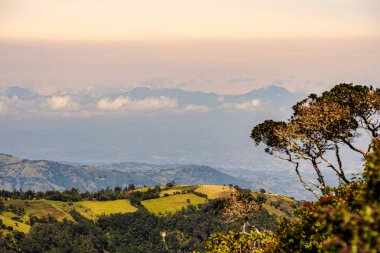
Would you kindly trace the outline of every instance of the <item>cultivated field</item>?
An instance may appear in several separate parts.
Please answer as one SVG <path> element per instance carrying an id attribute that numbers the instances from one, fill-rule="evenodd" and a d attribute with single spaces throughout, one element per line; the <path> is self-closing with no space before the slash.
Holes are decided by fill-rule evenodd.
<path id="1" fill-rule="evenodd" d="M 4 199 L 3 201 L 6 206 L 22 207 L 25 211 L 25 215 L 20 215 L 7 211 L 1 213 L 0 218 L 5 226 L 10 227 L 17 231 L 26 233 L 30 230 L 29 221 L 29 216 L 36 216 L 40 218 L 51 216 L 60 221 L 64 219 L 74 221 L 69 211 L 75 210 L 88 219 L 95 220 L 102 215 L 108 215 L 116 213 L 130 213 L 139 210 L 135 206 L 131 205 L 130 200 L 124 199 L 109 201 L 90 201 L 68 202 L 44 200 L 26 200 Z M 212 185 L 175 185 L 174 187 L 161 191 L 159 198 L 152 199 L 141 201 L 142 206 L 152 213 L 159 216 L 176 212 L 191 205 L 194 206 L 205 203 L 209 199 L 228 197 L 235 189 L 228 186 Z M 292 210 L 297 202 L 287 197 L 274 194 L 265 194 L 266 200 L 263 206 L 269 213 L 281 217 L 286 217 Z M 191 193 L 193 191 L 207 195 L 207 199 Z M 141 188 L 134 191 L 145 191 L 149 188 Z M 258 192 L 252 192 L 253 196 L 257 196 Z M 2 233 L 8 233 L 5 228 Z M 167 188 L 163 185 L 161 189 Z"/>
<path id="2" fill-rule="evenodd" d="M 160 198 L 147 200 L 141 202 L 143 206 L 151 212 L 156 215 L 164 215 L 170 213 L 174 213 L 180 210 L 184 207 L 185 208 L 190 205 L 196 205 L 201 204 L 206 202 L 206 199 L 203 198 L 190 193 L 186 194 L 178 194 Z"/>
<path id="3" fill-rule="evenodd" d="M 116 213 L 128 213 L 137 211 L 137 208 L 131 205 L 129 201 L 130 200 L 122 199 L 121 200 L 107 201 L 87 201 L 75 202 L 74 205 L 76 210 L 84 216 L 90 219 L 94 220 L 98 217 L 102 215 L 108 215 Z"/>
<path id="4" fill-rule="evenodd" d="M 231 193 L 235 191 L 234 188 L 230 188 L 229 186 L 213 185 L 201 185 L 194 191 L 207 195 L 208 198 L 211 199 L 221 198 L 230 196 Z"/>

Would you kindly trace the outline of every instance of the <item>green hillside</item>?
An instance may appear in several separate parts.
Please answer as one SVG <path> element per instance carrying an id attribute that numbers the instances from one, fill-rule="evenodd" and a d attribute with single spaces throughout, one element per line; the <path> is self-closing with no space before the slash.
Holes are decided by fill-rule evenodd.
<path id="1" fill-rule="evenodd" d="M 228 197 L 230 194 L 234 192 L 234 188 L 228 186 L 214 185 L 202 185 L 198 187 L 197 186 L 196 192 L 198 192 L 207 195 L 207 198 L 212 199 L 220 198 L 224 197 Z"/>
<path id="2" fill-rule="evenodd" d="M 70 203 L 60 201 L 42 200 L 29 200 L 31 201 L 15 200 L 3 200 L 6 207 L 13 206 L 17 208 L 21 208 L 26 211 L 24 213 L 2 212 L 0 218 L 6 226 L 11 226 L 14 230 L 22 232 L 28 232 L 30 228 L 30 216 L 35 216 L 39 218 L 44 218 L 51 216 L 60 221 L 65 220 L 74 220 L 70 214 L 70 211 L 75 210 L 88 219 L 95 220 L 102 215 L 108 215 L 116 213 L 128 213 L 137 211 L 138 209 L 130 204 L 129 200 L 124 199 L 111 201 L 82 201 Z"/>
<path id="3" fill-rule="evenodd" d="M 142 201 L 142 205 L 148 210 L 152 213 L 156 215 L 164 215 L 170 213 L 174 213 L 178 211 L 191 205 L 196 205 L 205 203 L 206 199 L 195 195 L 190 193 L 185 194 L 177 194 L 165 197 L 161 197 L 159 198 Z"/>
<path id="4" fill-rule="evenodd" d="M 141 201 L 138 205 L 132 205 L 130 199 L 122 199 L 102 201 L 92 200 L 78 201 L 68 202 L 42 199 L 27 200 L 4 198 L 2 201 L 4 205 L 4 210 L 0 215 L 3 225 L 2 230 L 5 234 L 12 230 L 21 232 L 28 233 L 31 227 L 31 222 L 30 217 L 34 216 L 40 219 L 45 219 L 50 216 L 59 221 L 67 220 L 74 221 L 70 212 L 74 210 L 89 220 L 96 220 L 103 215 L 109 215 L 119 213 L 130 213 L 138 211 L 140 209 L 144 209 L 157 216 L 164 216 L 169 214 L 173 214 L 190 206 L 198 207 L 199 204 L 203 204 L 213 199 L 229 197 L 236 190 L 228 186 L 212 185 L 176 185 L 172 187 L 161 186 L 159 194 L 155 197 Z M 297 202 L 289 198 L 282 196 L 266 194 L 267 201 L 263 206 L 269 213 L 278 217 L 282 217 L 291 215 L 292 210 Z M 153 190 L 156 187 L 146 187 L 133 190 L 130 192 L 136 194 L 143 194 Z M 253 197 L 258 193 L 252 192 Z"/>

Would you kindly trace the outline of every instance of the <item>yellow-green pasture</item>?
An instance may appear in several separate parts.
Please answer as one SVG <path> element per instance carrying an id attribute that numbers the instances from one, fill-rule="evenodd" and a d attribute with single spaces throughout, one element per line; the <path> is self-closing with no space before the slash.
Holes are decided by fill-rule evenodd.
<path id="1" fill-rule="evenodd" d="M 228 186 L 216 185 L 202 185 L 198 187 L 195 191 L 206 195 L 210 199 L 214 199 L 218 198 L 229 197 L 231 193 L 235 191 L 235 189 Z"/>
<path id="2" fill-rule="evenodd" d="M 149 190 L 149 189 L 153 189 L 156 187 L 154 186 L 151 186 L 147 187 L 137 188 L 134 190 L 133 191 L 145 192 Z M 160 186 L 161 190 L 165 188 L 167 186 Z"/>
<path id="3" fill-rule="evenodd" d="M 167 189 L 169 190 L 164 190 L 160 192 L 160 197 L 164 197 L 165 194 L 172 195 L 176 193 L 179 193 L 180 195 L 181 191 L 182 190 L 174 189 Z"/>
<path id="4" fill-rule="evenodd" d="M 29 220 L 30 215 L 39 217 L 40 218 L 49 216 L 49 215 L 59 220 L 67 219 L 68 220 L 73 220 L 69 212 L 74 209 L 87 218 L 94 220 L 101 215 L 109 215 L 115 213 L 128 213 L 137 211 L 137 208 L 136 208 L 130 204 L 129 200 L 121 199 L 122 200 L 106 201 L 83 201 L 70 203 L 70 202 L 55 201 L 45 200 L 31 200 L 27 201 L 21 200 L 8 200 L 4 202 L 7 206 L 12 205 L 19 207 L 24 207 L 26 214 L 20 219 L 25 222 Z M 3 212 L 3 216 L 8 213 L 9 218 L 17 215 L 6 212 Z"/>
<path id="5" fill-rule="evenodd" d="M 74 202 L 73 205 L 76 210 L 80 213 L 87 218 L 94 220 L 98 218 L 99 216 L 104 215 L 108 215 L 116 213 L 129 213 L 137 211 L 137 208 L 131 205 L 128 199 L 120 199 L 122 200 L 106 201 L 88 201 Z"/>
<path id="6" fill-rule="evenodd" d="M 205 203 L 206 199 L 195 195 L 191 193 L 186 194 L 179 194 L 153 199 L 142 201 L 141 204 L 152 213 L 156 215 L 164 215 L 170 213 L 174 213 L 182 209 L 182 207 L 186 208 L 190 205 L 196 205 Z"/>
<path id="7" fill-rule="evenodd" d="M 160 197 L 164 197 L 164 195 L 168 194 L 168 195 L 181 194 L 187 192 L 192 191 L 198 188 L 198 185 L 176 185 L 170 188 L 165 190 L 165 189 L 160 192 Z"/>
<path id="8" fill-rule="evenodd" d="M 68 211 L 60 207 L 68 204 L 65 202 L 58 201 L 36 200 L 27 200 L 29 201 L 21 200 L 8 200 L 3 202 L 7 205 L 13 205 L 17 207 L 22 207 L 25 209 L 26 215 L 22 218 L 30 216 L 28 215 L 36 216 L 40 218 L 42 217 L 46 217 L 50 215 L 58 220 L 62 220 L 65 218 L 72 221 L 72 217 L 66 212 Z"/>
<path id="9" fill-rule="evenodd" d="M 14 230 L 21 232 L 28 233 L 30 229 L 30 226 L 21 222 L 16 221 L 11 219 L 12 216 L 16 216 L 12 214 L 7 212 L 5 212 L 0 215 L 0 219 L 3 221 L 4 225 L 13 227 L 13 231 Z M 2 230 L 2 231 L 6 233 L 6 230 Z"/>

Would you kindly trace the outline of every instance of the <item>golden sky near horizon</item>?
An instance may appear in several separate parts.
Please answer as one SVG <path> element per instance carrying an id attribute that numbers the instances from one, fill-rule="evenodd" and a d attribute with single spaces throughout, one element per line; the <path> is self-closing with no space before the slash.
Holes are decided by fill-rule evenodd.
<path id="1" fill-rule="evenodd" d="M 380 5 L 378 0 L 328 0 L 308 1 L 286 0 L 277 1 L 271 0 L 142 0 L 134 1 L 120 0 L 0 0 L 0 40 L 14 40 L 18 41 L 41 40 L 78 40 L 95 42 L 102 41 L 170 41 L 213 40 L 232 40 L 304 38 L 367 38 L 380 37 Z"/>
<path id="2" fill-rule="evenodd" d="M 319 91 L 339 82 L 353 82 L 380 86 L 380 0 L 156 0 L 0 0 L 0 88 L 12 85 L 35 87 L 41 90 L 78 89 L 94 85 L 105 87 L 133 87 L 138 86 L 161 87 L 175 87 L 193 90 L 214 91 L 221 93 L 238 93 L 273 84 L 282 84 L 291 90 Z"/>

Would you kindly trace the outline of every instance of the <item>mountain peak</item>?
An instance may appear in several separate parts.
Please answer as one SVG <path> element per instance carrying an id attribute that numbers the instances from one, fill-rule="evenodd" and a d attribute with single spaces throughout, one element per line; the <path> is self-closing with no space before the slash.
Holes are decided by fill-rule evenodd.
<path id="1" fill-rule="evenodd" d="M 281 86 L 275 85 L 276 84 L 268 86 L 267 86 L 257 89 L 255 89 L 247 93 L 247 94 L 254 93 L 264 93 L 262 92 L 269 93 L 292 93 L 292 92 L 285 88 Z"/>
<path id="2" fill-rule="evenodd" d="M 11 86 L 7 88 L 6 87 L 4 94 L 5 96 L 10 98 L 15 97 L 17 97 L 25 99 L 34 97 L 38 94 L 35 93 L 31 90 L 30 89 L 19 86 Z"/>

